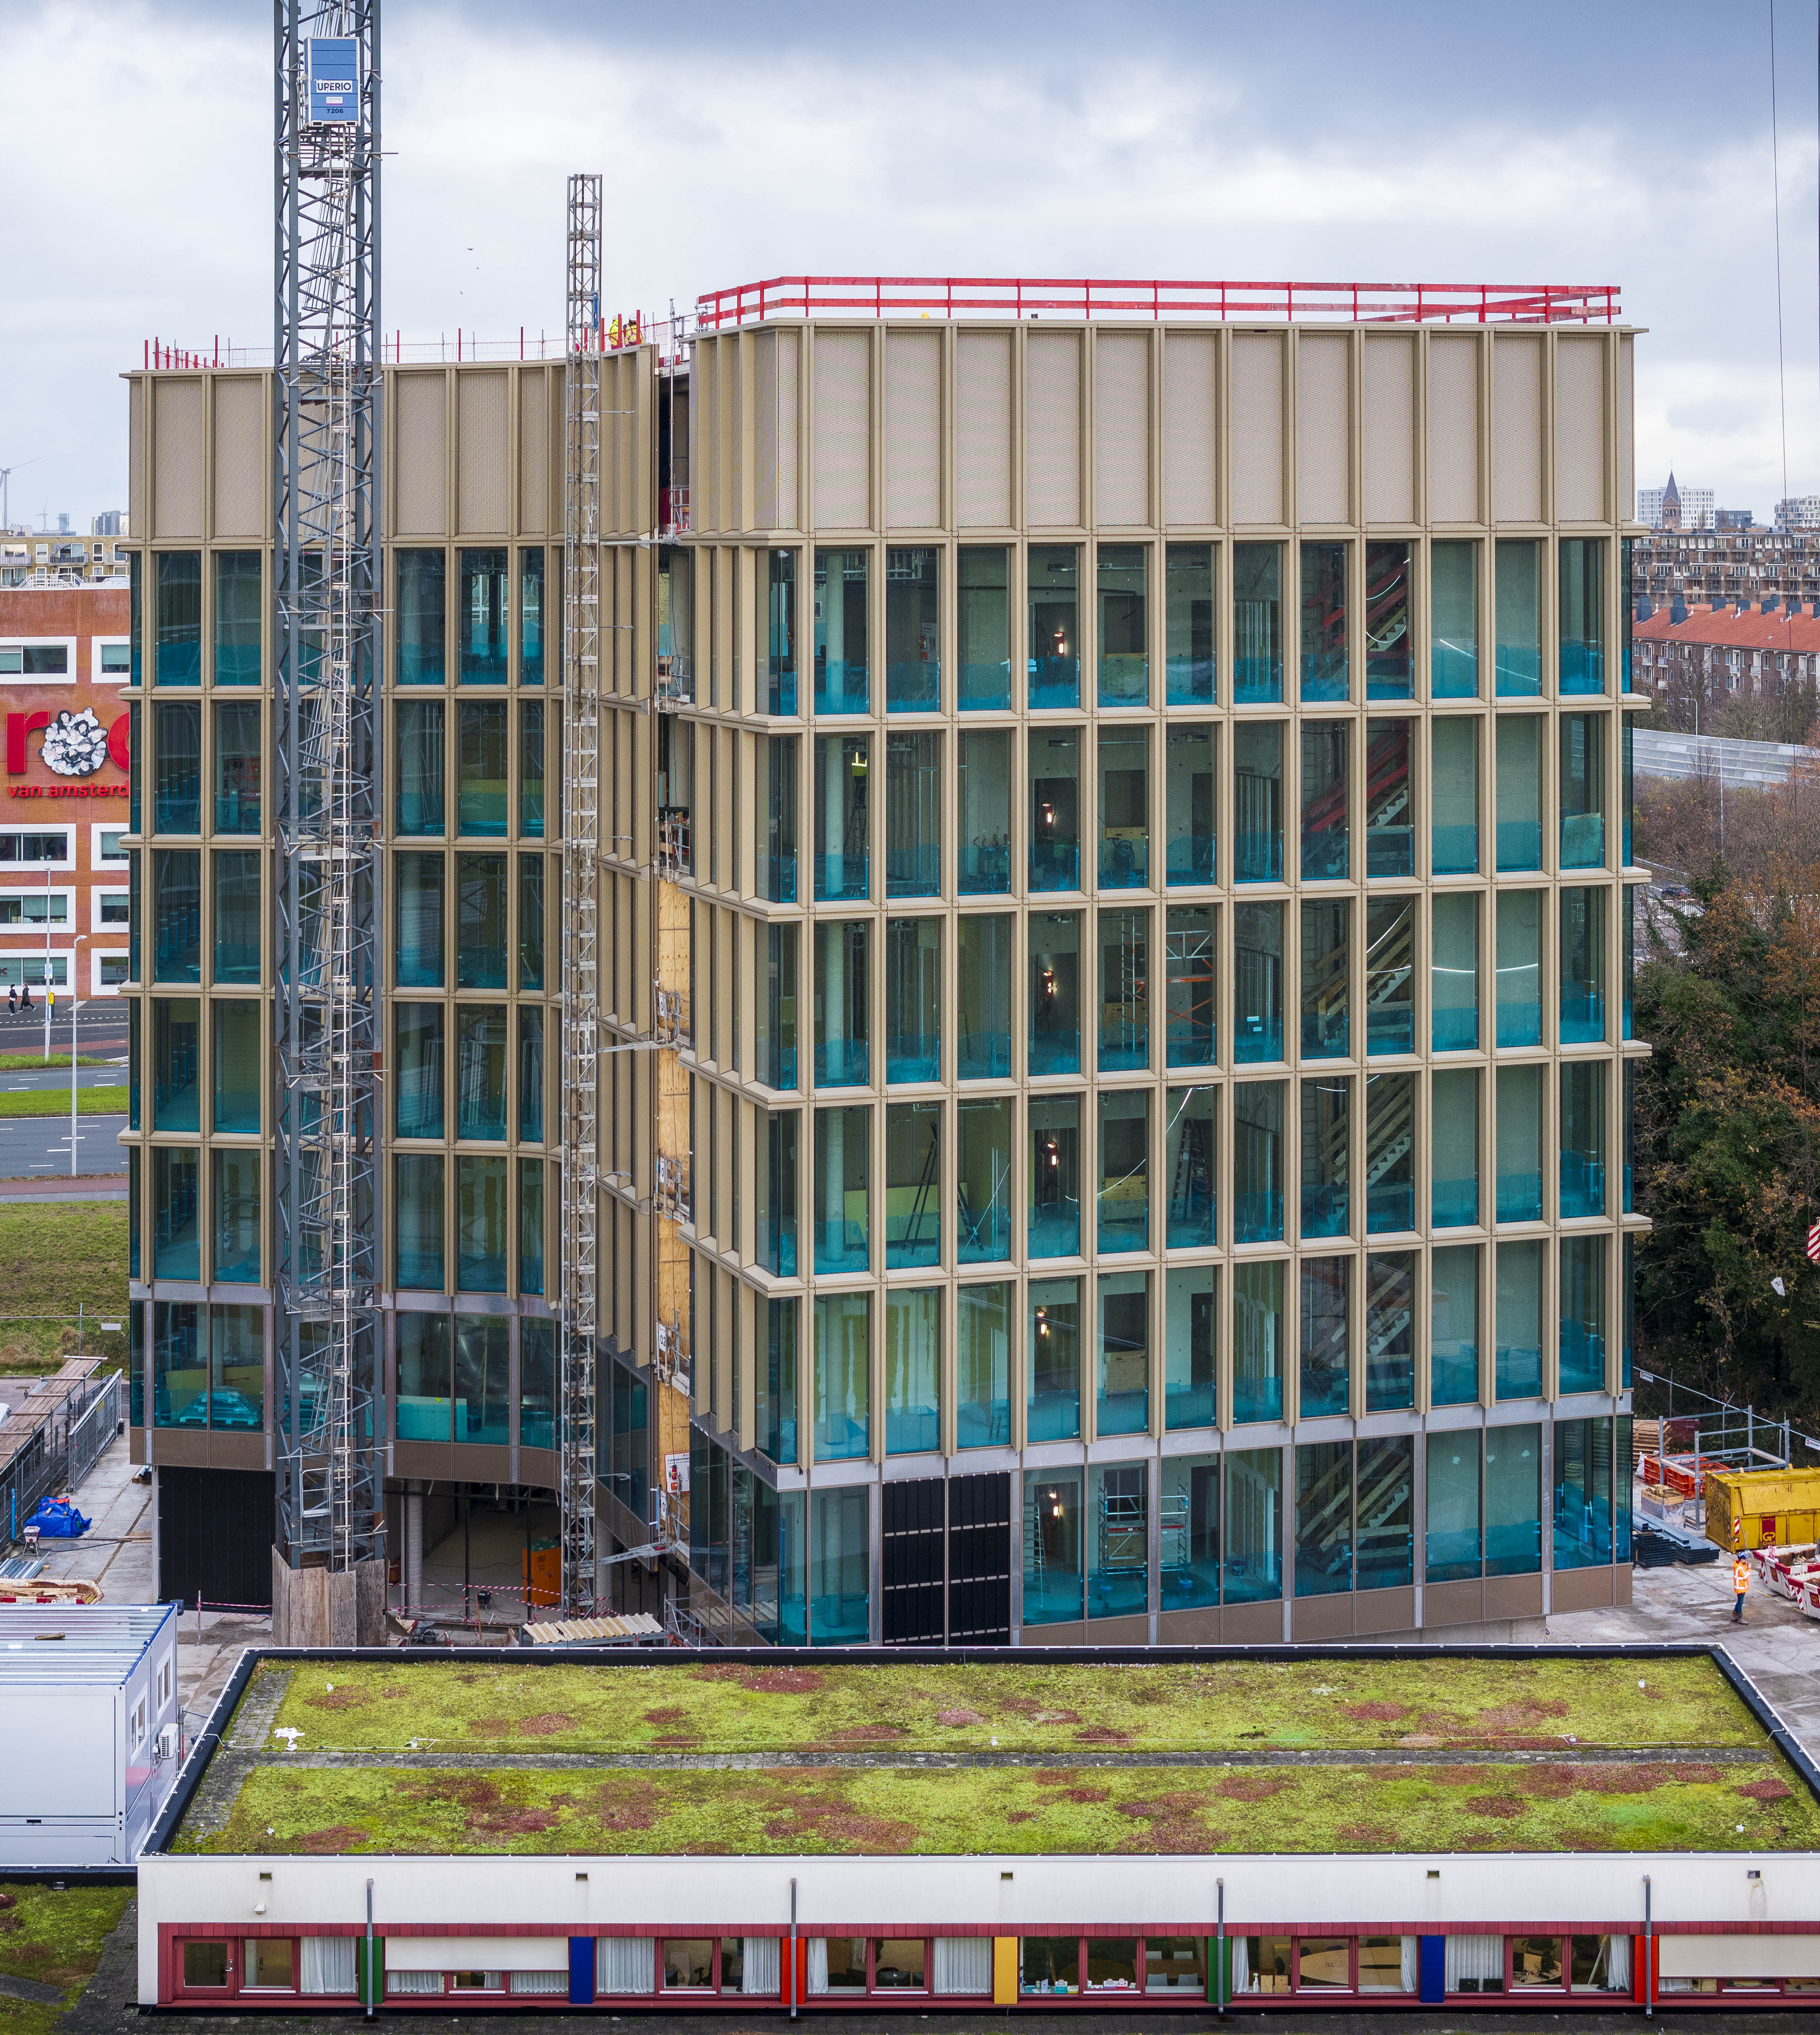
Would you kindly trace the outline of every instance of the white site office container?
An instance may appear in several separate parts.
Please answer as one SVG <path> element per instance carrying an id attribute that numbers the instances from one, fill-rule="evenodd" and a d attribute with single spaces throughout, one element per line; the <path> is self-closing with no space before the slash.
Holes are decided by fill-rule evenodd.
<path id="1" fill-rule="evenodd" d="M 136 1859 L 177 1776 L 182 1747 L 176 1670 L 177 1605 L 148 1606 L 0 1605 L 0 1868 L 126 1864 Z"/>

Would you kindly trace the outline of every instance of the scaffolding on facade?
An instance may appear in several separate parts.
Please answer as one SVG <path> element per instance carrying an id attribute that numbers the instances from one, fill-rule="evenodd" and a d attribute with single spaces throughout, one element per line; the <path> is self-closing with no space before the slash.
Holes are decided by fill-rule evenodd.
<path id="1" fill-rule="evenodd" d="M 594 1518 L 596 1461 L 599 1198 L 597 886 L 599 839 L 601 442 L 601 286 L 602 179 L 597 175 L 572 175 L 567 183 L 563 680 L 561 1194 L 560 1425 L 563 1611 L 571 1617 L 592 1616 L 596 1589 Z"/>
<path id="2" fill-rule="evenodd" d="M 384 1548 L 377 1265 L 375 1041 L 378 888 L 375 870 L 379 556 L 379 0 L 277 0 L 274 380 L 274 622 L 277 862 L 275 1037 L 281 1088 L 275 1145 L 278 1567 L 378 1577 Z M 339 1631 L 352 1583 L 317 1601 Z M 363 1589 L 360 1637 L 371 1621 Z"/>

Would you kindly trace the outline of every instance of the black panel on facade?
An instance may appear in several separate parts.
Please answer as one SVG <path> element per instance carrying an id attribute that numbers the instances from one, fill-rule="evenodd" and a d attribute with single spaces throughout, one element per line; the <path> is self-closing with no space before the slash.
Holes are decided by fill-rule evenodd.
<path id="1" fill-rule="evenodd" d="M 948 1481 L 948 1639 L 952 1645 L 1009 1644 L 1012 1548 L 1011 1478 L 1008 1472 L 955 1477 Z"/>
<path id="2" fill-rule="evenodd" d="M 940 1479 L 885 1483 L 883 1487 L 882 1636 L 885 1643 L 943 1644 L 944 1483 Z"/>
<path id="3" fill-rule="evenodd" d="M 205 1604 L 269 1608 L 272 1601 L 271 1567 L 275 1525 L 275 1489 L 270 1473 L 189 1467 L 160 1466 L 156 1473 L 159 1534 L 158 1597 L 162 1602 L 175 1599 L 194 1608 L 199 1593 Z"/>

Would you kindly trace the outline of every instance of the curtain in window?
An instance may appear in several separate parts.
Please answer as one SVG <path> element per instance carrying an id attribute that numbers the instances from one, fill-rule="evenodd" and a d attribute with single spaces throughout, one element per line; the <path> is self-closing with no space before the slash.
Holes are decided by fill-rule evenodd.
<path id="1" fill-rule="evenodd" d="M 386 1990 L 390 1993 L 441 1993 L 443 1989 L 443 1974 L 439 1972 L 407 1971 L 388 1971 L 386 1975 Z"/>
<path id="2" fill-rule="evenodd" d="M 1234 1996 L 1255 1989 L 1249 1967 L 1249 1939 L 1242 1935 L 1231 1939 L 1231 1992 Z"/>
<path id="3" fill-rule="evenodd" d="M 780 1939 L 772 1937 L 743 1939 L 743 1977 L 740 1991 L 748 1995 L 776 1995 L 780 1990 Z"/>
<path id="4" fill-rule="evenodd" d="M 1412 1995 L 1419 1992 L 1420 1987 L 1419 1967 L 1419 1937 L 1406 1934 L 1400 1939 L 1400 1979 L 1403 1992 Z"/>
<path id="5" fill-rule="evenodd" d="M 356 1989 L 356 1961 L 355 1939 L 348 1937 L 305 1936 L 301 1939 L 300 1991 L 306 1995 L 352 1994 Z"/>
<path id="6" fill-rule="evenodd" d="M 509 1988 L 513 1994 L 567 1995 L 571 1976 L 567 1971 L 514 1971 L 510 1974 Z"/>
<path id="7" fill-rule="evenodd" d="M 811 1938 L 808 1942 L 807 1963 L 807 1991 L 809 1995 L 826 1994 L 828 1991 L 828 1962 L 827 1939 Z"/>
<path id="8" fill-rule="evenodd" d="M 1606 1961 L 1603 1988 L 1615 1993 L 1630 1994 L 1632 1986 L 1632 1946 L 1630 1936 L 1621 1935 L 1607 1937 L 1605 1940 Z"/>
<path id="9" fill-rule="evenodd" d="M 1504 1974 L 1504 1939 L 1500 1935 L 1449 1935 L 1445 1938 L 1445 1990 L 1456 1992 L 1464 1982 L 1496 1981 L 1501 1987 Z"/>
<path id="10" fill-rule="evenodd" d="M 598 1939 L 597 1954 L 597 1991 L 604 1995 L 649 1995 L 654 1992 L 655 1946 L 654 1939 L 603 1937 Z"/>
<path id="11" fill-rule="evenodd" d="M 992 1957 L 993 1940 L 989 1936 L 934 1939 L 933 1990 L 937 1995 L 985 1995 L 993 1990 Z"/>

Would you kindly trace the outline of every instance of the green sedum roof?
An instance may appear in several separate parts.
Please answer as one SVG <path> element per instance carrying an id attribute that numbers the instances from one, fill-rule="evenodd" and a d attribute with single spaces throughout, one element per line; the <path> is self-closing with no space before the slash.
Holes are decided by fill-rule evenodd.
<path id="1" fill-rule="evenodd" d="M 695 1659 L 682 1664 L 544 1664 L 508 1655 L 498 1661 L 267 1661 L 254 1674 L 173 1848 L 230 1853 L 1001 1853 L 1808 1849 L 1820 1844 L 1820 1805 L 1714 1664 L 1703 1657 L 1321 1657 L 1118 1664 L 1044 1661 L 808 1664 Z"/>

